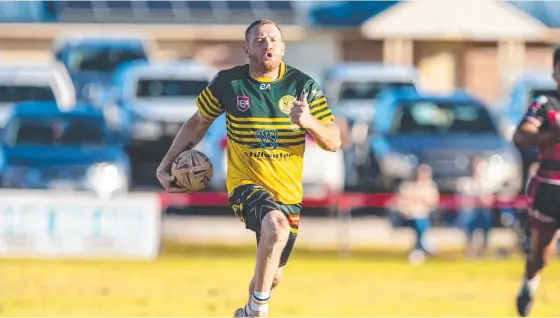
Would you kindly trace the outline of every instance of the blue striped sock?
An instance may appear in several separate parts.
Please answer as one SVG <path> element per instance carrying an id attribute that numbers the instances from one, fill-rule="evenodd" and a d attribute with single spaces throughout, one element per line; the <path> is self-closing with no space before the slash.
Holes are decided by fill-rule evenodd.
<path id="1" fill-rule="evenodd" d="M 250 305 L 251 310 L 259 312 L 268 312 L 268 302 L 270 297 L 270 293 L 268 292 L 262 292 L 254 291 L 251 298 Z"/>

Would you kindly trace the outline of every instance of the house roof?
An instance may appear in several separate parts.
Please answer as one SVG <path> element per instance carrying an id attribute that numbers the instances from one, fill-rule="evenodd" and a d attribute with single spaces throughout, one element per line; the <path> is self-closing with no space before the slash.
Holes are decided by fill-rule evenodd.
<path id="1" fill-rule="evenodd" d="M 367 38 L 402 37 L 421 39 L 439 39 L 443 38 L 454 39 L 490 40 L 503 39 L 537 40 L 541 38 L 543 33 L 548 28 L 545 24 L 522 10 L 503 1 L 488 0 L 484 1 L 424 1 L 417 0 L 401 2 L 371 18 L 364 23 L 361 28 L 363 35 Z"/>
<path id="2" fill-rule="evenodd" d="M 507 1 L 507 3 L 519 9 L 540 21 L 548 27 L 553 28 L 560 28 L 560 15 L 557 14 L 560 12 L 560 2 L 556 1 Z"/>
<path id="3" fill-rule="evenodd" d="M 319 1 L 309 11 L 308 15 L 313 27 L 360 27 L 364 22 L 399 3 L 401 1 Z"/>

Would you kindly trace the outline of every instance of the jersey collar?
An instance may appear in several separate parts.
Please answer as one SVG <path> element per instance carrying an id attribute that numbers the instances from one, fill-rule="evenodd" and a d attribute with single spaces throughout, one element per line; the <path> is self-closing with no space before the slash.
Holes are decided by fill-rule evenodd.
<path id="1" fill-rule="evenodd" d="M 284 62 L 281 62 L 280 65 L 279 75 L 277 79 L 273 79 L 261 77 L 254 77 L 249 73 L 250 77 L 259 82 L 273 82 L 281 80 L 285 76 L 286 70 L 286 66 Z"/>

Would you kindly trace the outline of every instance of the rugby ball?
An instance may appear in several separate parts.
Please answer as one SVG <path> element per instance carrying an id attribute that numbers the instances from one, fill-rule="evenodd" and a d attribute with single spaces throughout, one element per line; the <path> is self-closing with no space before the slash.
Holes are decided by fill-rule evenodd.
<path id="1" fill-rule="evenodd" d="M 172 164 L 171 173 L 176 180 L 176 184 L 180 187 L 189 191 L 198 191 L 204 189 L 212 179 L 213 173 L 213 167 L 209 158 L 201 152 L 193 149 L 194 150 L 188 150 L 181 153 L 176 157 Z"/>

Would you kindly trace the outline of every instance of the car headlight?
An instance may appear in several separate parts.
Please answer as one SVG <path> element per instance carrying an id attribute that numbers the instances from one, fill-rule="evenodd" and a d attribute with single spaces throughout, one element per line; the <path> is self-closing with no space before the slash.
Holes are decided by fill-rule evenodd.
<path id="1" fill-rule="evenodd" d="M 410 154 L 390 153 L 382 159 L 380 163 L 380 167 L 384 174 L 396 177 L 406 178 L 409 177 L 418 164 L 418 158 L 414 155 Z"/>
<path id="2" fill-rule="evenodd" d="M 134 137 L 142 139 L 157 139 L 163 132 L 162 127 L 158 124 L 154 122 L 142 120 L 139 120 L 133 124 L 132 131 Z"/>
<path id="3" fill-rule="evenodd" d="M 121 190 L 126 190 L 128 186 L 128 180 L 124 171 L 114 164 L 108 163 L 100 163 L 90 167 L 88 174 L 88 180 L 92 189 L 102 197 L 107 197 Z"/>
<path id="4" fill-rule="evenodd" d="M 511 169 L 507 169 L 517 165 L 520 169 L 520 161 L 518 157 L 515 153 L 506 151 L 501 152 L 491 153 L 485 155 L 485 171 L 483 171 L 483 175 L 485 176 L 488 181 L 496 182 L 500 182 L 506 177 L 511 174 Z"/>
<path id="5" fill-rule="evenodd" d="M 520 161 L 518 157 L 515 153 L 506 151 L 491 153 L 486 153 L 485 158 L 488 168 L 492 167 L 493 168 L 502 168 L 506 166 L 519 165 Z"/>

